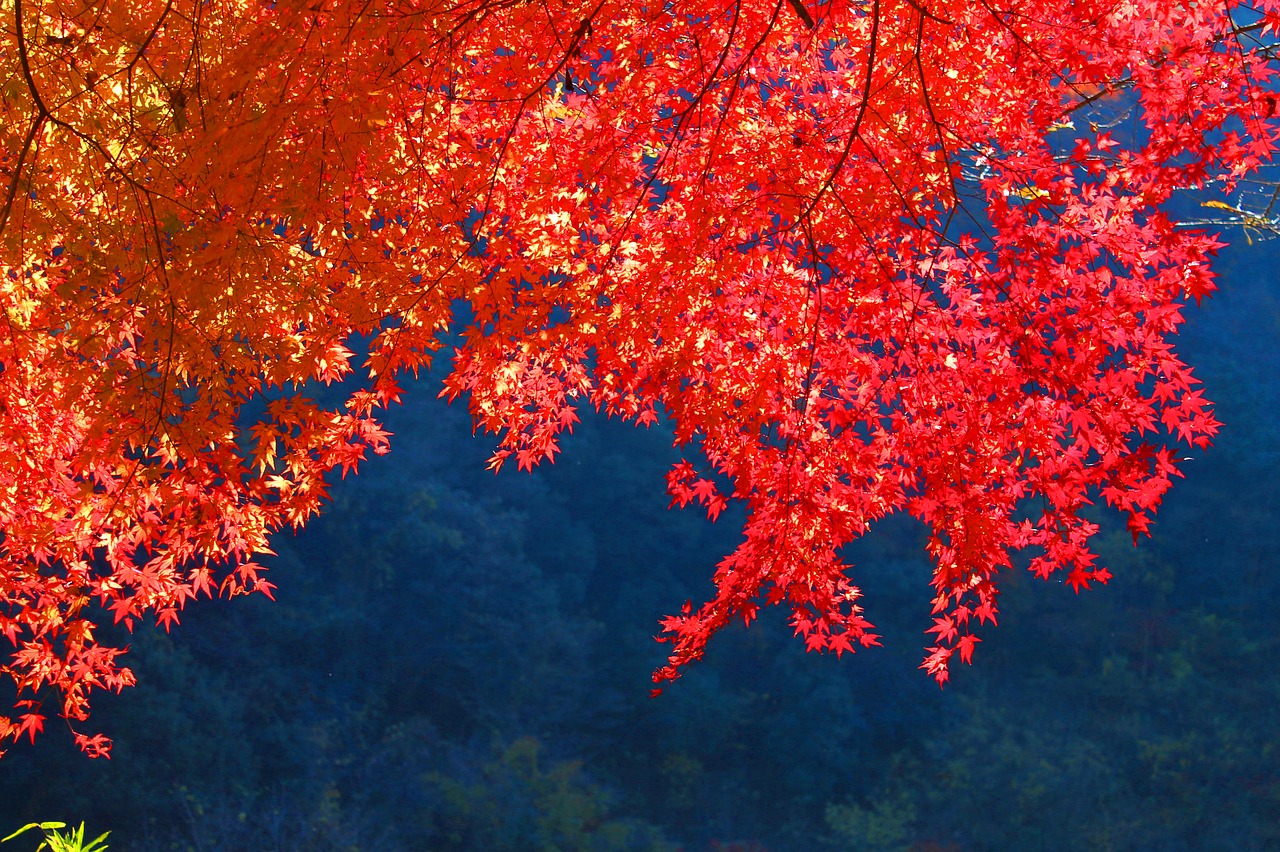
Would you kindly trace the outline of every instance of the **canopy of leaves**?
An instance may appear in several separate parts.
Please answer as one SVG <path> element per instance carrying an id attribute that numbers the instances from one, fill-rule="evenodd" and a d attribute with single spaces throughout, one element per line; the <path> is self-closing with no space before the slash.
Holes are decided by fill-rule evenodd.
<path id="1" fill-rule="evenodd" d="M 620 3 L 613 0 L 300 2 L 0 1 L 0 630 L 16 649 L 3 669 L 17 688 L 15 713 L 0 719 L 0 741 L 38 733 L 51 691 L 72 723 L 85 719 L 90 691 L 133 683 L 115 648 L 95 641 L 94 606 L 127 623 L 148 616 L 168 625 L 193 595 L 272 590 L 256 563 L 274 529 L 301 525 L 325 500 L 327 475 L 389 448 L 377 411 L 399 397 L 397 379 L 430 363 L 451 323 L 468 324 L 444 393 L 466 397 L 478 425 L 501 436 L 493 463 L 528 467 L 555 454 L 581 403 L 645 424 L 669 416 L 678 442 L 702 453 L 669 471 L 671 499 L 718 515 L 732 498 L 748 511 L 743 543 L 717 567 L 712 600 L 663 621 L 671 656 L 654 680 L 672 680 L 731 619 L 752 620 L 760 602 L 785 606 L 809 648 L 842 652 L 878 642 L 839 550 L 881 517 L 904 510 L 928 524 L 936 626 L 924 668 L 944 682 L 952 656 L 971 658 L 979 624 L 996 619 L 997 575 L 1024 549 L 1036 575 L 1062 574 L 1076 589 L 1104 581 L 1083 510 L 1098 499 L 1126 514 L 1135 538 L 1143 533 L 1177 469 L 1175 443 L 1206 446 L 1218 424 L 1172 342 L 1186 302 L 1211 292 L 1212 236 L 1176 226 L 1160 209 L 1176 190 L 1249 176 L 1277 145 L 1272 48 L 1280 4 L 1089 0 L 1062 5 L 896 0 Z M 300 395 L 304 383 L 348 381 L 346 403 L 332 408 Z M 79 733 L 82 748 L 99 754 L 107 740 Z"/>

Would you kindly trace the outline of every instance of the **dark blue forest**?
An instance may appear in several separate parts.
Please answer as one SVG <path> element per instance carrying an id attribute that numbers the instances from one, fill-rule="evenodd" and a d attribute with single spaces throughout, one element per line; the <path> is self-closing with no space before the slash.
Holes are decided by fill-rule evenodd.
<path id="1" fill-rule="evenodd" d="M 1191 315 L 1179 347 L 1208 387 L 1225 427 L 1212 451 L 1196 456 L 1160 511 L 1153 537 L 1135 548 L 1119 519 L 1103 517 L 1111 584 L 1081 594 L 1022 574 L 1007 577 L 999 628 L 984 630 L 973 667 L 959 666 L 944 691 L 918 669 L 930 620 L 923 528 L 897 517 L 882 523 L 847 555 L 886 647 L 843 657 L 807 655 L 778 612 L 716 639 L 707 658 L 654 700 L 648 674 L 665 660 L 657 622 L 688 599 L 705 600 L 714 564 L 736 544 L 741 518 L 728 513 L 714 526 L 696 512 L 668 512 L 663 473 L 678 456 L 667 432 L 587 417 L 556 462 L 530 473 L 485 471 L 492 438 L 473 437 L 466 411 L 435 400 L 440 377 L 425 376 L 389 416 L 393 450 L 333 487 L 333 504 L 298 537 L 278 536 L 270 574 L 279 602 L 257 597 L 190 605 L 172 634 L 140 627 L 129 640 L 139 687 L 97 699 L 93 722 L 116 740 L 112 760 L 85 759 L 56 720 L 35 747 L 19 743 L 0 762 L 0 835 L 35 820 L 84 821 L 118 850 L 691 850 L 1280 849 L 1280 577 L 1276 570 L 1277 476 L 1280 471 L 1280 319 L 1275 244 L 1241 240 L 1219 257 L 1221 293 Z M 26 834 L 5 849 L 35 846 Z"/>

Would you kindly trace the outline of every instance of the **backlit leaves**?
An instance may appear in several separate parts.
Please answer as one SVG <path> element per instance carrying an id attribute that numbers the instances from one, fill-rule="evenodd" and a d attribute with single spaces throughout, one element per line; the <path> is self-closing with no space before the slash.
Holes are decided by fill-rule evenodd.
<path id="1" fill-rule="evenodd" d="M 555 454 L 583 404 L 646 424 L 665 416 L 702 460 L 680 463 L 667 478 L 673 502 L 719 515 L 732 499 L 746 503 L 744 542 L 715 569 L 712 599 L 662 622 L 671 657 L 654 678 L 671 680 L 729 620 L 751 621 L 761 604 L 784 605 L 809 648 L 842 652 L 878 642 L 840 549 L 886 515 L 905 510 L 928 525 L 936 620 L 924 667 L 943 682 L 953 656 L 970 661 L 980 625 L 996 622 L 999 576 L 1025 552 L 1032 572 L 1085 588 L 1110 576 L 1091 550 L 1097 500 L 1124 512 L 1135 538 L 1143 534 L 1177 470 L 1178 444 L 1205 447 L 1217 429 L 1210 404 L 1172 346 L 1186 304 L 1212 292 L 1213 236 L 1174 224 L 1160 209 L 1176 191 L 1245 180 L 1275 147 L 1271 0 L 1249 7 L 1149 2 L 993 5 L 872 0 L 822 4 L 551 2 L 141 2 L 112 5 L 1 0 L 0 42 L 0 630 L 16 650 L 2 670 L 18 688 L 16 712 L 0 720 L 0 741 L 37 733 L 49 688 L 72 723 L 84 720 L 91 690 L 129 686 L 133 677 L 92 633 L 96 606 L 125 624 L 153 616 L 167 626 L 193 595 L 271 590 L 255 561 L 281 526 L 301 526 L 325 501 L 327 479 L 390 447 L 376 411 L 400 397 L 399 378 L 430 363 L 452 323 L 467 325 L 443 393 L 466 398 L 479 426 L 500 436 L 493 462 L 527 468 Z M 299 394 L 312 381 L 341 385 L 346 403 L 323 405 Z M 103 739 L 77 734 L 88 751 L 104 751 Z"/>

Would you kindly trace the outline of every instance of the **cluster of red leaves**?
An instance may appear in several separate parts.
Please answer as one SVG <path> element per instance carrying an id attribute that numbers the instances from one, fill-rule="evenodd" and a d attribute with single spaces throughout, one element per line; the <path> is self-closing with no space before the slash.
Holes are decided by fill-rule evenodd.
<path id="1" fill-rule="evenodd" d="M 942 682 L 953 654 L 970 659 L 979 623 L 996 620 L 997 576 L 1024 549 L 1039 576 L 1062 572 L 1075 588 L 1102 581 L 1083 510 L 1097 497 L 1126 513 L 1135 537 L 1144 531 L 1177 469 L 1171 444 L 1207 445 L 1218 424 L 1171 344 L 1186 302 L 1210 293 L 1213 237 L 1174 225 L 1159 210 L 1175 191 L 1248 175 L 1276 146 L 1271 37 L 1280 3 L 1171 4 L 1158 0 L 1086 0 L 1065 4 L 890 0 L 659 3 L 336 0 L 141 0 L 127 4 L 2 0 L 0 29 L 0 630 L 17 650 L 1 669 L 17 688 L 16 713 L 0 719 L 0 742 L 40 730 L 42 701 L 56 693 L 68 721 L 83 721 L 92 689 L 125 687 L 133 677 L 93 635 L 94 605 L 127 623 L 151 616 L 168 625 L 193 595 L 271 590 L 254 561 L 275 529 L 303 523 L 325 499 L 325 475 L 388 447 L 375 411 L 398 398 L 397 377 L 426 365 L 456 316 L 471 323 L 444 393 L 466 397 L 479 425 L 501 435 L 494 465 L 551 458 L 581 403 L 645 424 L 669 416 L 679 442 L 700 447 L 707 466 L 680 463 L 667 479 L 675 505 L 700 504 L 714 518 L 734 498 L 749 512 L 742 545 L 717 567 L 713 599 L 662 622 L 672 655 L 654 680 L 671 680 L 730 619 L 752 620 L 761 602 L 786 606 L 809 648 L 841 652 L 877 642 L 838 551 L 880 517 L 905 510 L 929 525 L 936 622 L 925 668 Z M 362 378 L 343 408 L 333 411 L 297 395 L 303 382 Z M 1129 118 L 1115 129 L 1095 119 L 1100 104 Z M 352 340 L 368 341 L 366 362 L 353 364 Z M 108 742 L 76 734 L 92 754 Z"/>

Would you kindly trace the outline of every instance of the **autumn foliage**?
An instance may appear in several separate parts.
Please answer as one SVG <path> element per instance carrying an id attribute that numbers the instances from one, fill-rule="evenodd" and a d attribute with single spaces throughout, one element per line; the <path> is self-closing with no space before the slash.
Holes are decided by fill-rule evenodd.
<path id="1" fill-rule="evenodd" d="M 668 419 L 689 456 L 667 474 L 674 505 L 700 505 L 714 519 L 732 499 L 748 510 L 743 543 L 716 568 L 712 598 L 662 622 L 671 657 L 654 680 L 671 681 L 731 619 L 752 620 L 760 604 L 784 605 L 809 648 L 839 653 L 878 642 L 840 548 L 887 514 L 906 511 L 928 525 L 936 620 L 923 668 L 943 682 L 953 657 L 970 660 L 981 624 L 997 620 L 997 579 L 1025 551 L 1031 572 L 1082 588 L 1109 578 L 1090 548 L 1095 501 L 1123 512 L 1135 537 L 1145 533 L 1187 446 L 1206 446 L 1218 423 L 1173 343 L 1186 304 L 1211 292 L 1215 236 L 1177 225 L 1162 209 L 1179 189 L 1225 191 L 1269 159 L 1277 144 L 1273 50 L 1280 2 L 865 0 L 710 1 L 278 0 L 0 0 L 0 629 L 14 650 L 2 669 L 16 687 L 14 712 L 0 719 L 0 743 L 40 731 L 50 697 L 73 726 L 86 718 L 90 692 L 134 682 L 117 649 L 95 640 L 94 612 L 170 624 L 193 596 L 272 590 L 257 562 L 274 530 L 303 524 L 324 502 L 327 477 L 389 447 L 377 413 L 400 396 L 397 381 L 438 356 L 446 329 L 466 325 L 444 393 L 465 398 L 479 426 L 500 436 L 494 462 L 527 468 L 552 455 L 583 404 L 643 424 Z M 346 381 L 347 401 L 336 410 L 306 398 L 304 383 Z M 76 733 L 89 753 L 106 750 L 103 736 Z"/>

